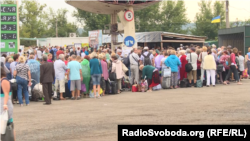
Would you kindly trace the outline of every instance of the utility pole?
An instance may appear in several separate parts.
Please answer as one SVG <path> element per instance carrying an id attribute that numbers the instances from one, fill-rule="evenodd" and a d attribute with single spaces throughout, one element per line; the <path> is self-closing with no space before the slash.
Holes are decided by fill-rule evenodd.
<path id="1" fill-rule="evenodd" d="M 226 28 L 230 28 L 229 21 L 229 8 L 228 10 L 229 5 L 229 1 L 227 0 L 226 1 Z"/>
<path id="2" fill-rule="evenodd" d="M 56 19 L 56 37 L 58 37 L 58 33 L 57 26 L 57 17 Z"/>

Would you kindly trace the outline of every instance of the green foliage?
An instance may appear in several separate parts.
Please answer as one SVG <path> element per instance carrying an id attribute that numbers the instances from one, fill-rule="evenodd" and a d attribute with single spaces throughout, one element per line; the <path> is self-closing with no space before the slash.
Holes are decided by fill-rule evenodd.
<path id="1" fill-rule="evenodd" d="M 110 15 L 98 14 L 88 12 L 78 9 L 77 10 L 77 11 L 73 13 L 73 16 L 77 18 L 77 21 L 83 24 L 84 22 L 84 26 L 85 32 L 82 34 L 86 34 L 86 31 L 96 30 L 100 29 L 104 29 L 104 26 L 110 23 L 111 18 Z"/>
<path id="2" fill-rule="evenodd" d="M 196 14 L 196 20 L 195 22 L 196 28 L 191 31 L 193 35 L 206 36 L 208 37 L 208 40 L 213 40 L 217 37 L 219 29 L 225 27 L 225 13 L 224 2 L 220 1 L 215 1 L 214 5 L 212 5 L 211 1 L 204 1 L 202 0 L 199 4 L 200 8 L 200 12 Z M 212 19 L 218 16 L 222 17 L 221 18 L 221 23 L 211 23 Z"/>
<path id="3" fill-rule="evenodd" d="M 49 12 L 47 13 L 45 17 L 48 28 L 46 32 L 46 36 L 49 37 L 56 37 L 56 23 L 57 25 L 58 37 L 68 37 L 71 32 L 73 33 L 76 32 L 77 28 L 78 27 L 74 24 L 76 23 L 69 23 L 67 19 L 66 15 L 68 12 L 68 10 L 66 9 L 60 9 L 56 12 L 51 8 L 49 8 Z"/>
<path id="4" fill-rule="evenodd" d="M 21 24 L 20 31 L 20 37 L 34 38 L 35 37 L 41 37 L 44 35 L 46 23 L 44 22 L 42 18 L 44 13 L 43 10 L 46 6 L 47 5 L 40 5 L 37 1 L 33 0 L 29 0 L 31 1 L 23 1 L 21 6 L 19 8 L 20 13 L 19 14 Z"/>
<path id="5" fill-rule="evenodd" d="M 188 31 L 184 31 L 182 28 L 183 25 L 185 25 L 190 22 L 187 18 L 186 15 L 186 10 L 184 1 L 180 0 L 176 1 L 167 1 L 163 2 L 163 10 L 161 13 L 161 19 L 160 23 L 162 27 L 161 30 L 163 31 L 179 33 L 185 33 Z"/>
<path id="6" fill-rule="evenodd" d="M 185 15 L 186 10 L 184 1 L 179 0 L 177 1 L 173 1 L 159 2 L 155 4 L 140 10 L 136 11 L 135 12 L 135 25 L 138 32 L 155 31 L 164 31 L 173 32 L 183 33 L 187 32 L 182 30 L 182 26 L 188 23 L 189 21 L 186 17 L 186 13 Z M 110 24 L 110 15 L 95 14 L 78 9 L 77 10 L 73 15 L 73 16 L 77 18 L 78 21 L 84 23 L 84 25 L 85 32 L 82 34 L 87 35 L 87 31 L 91 30 L 104 29 L 104 25 Z M 118 20 L 119 22 L 119 17 Z"/>
<path id="7" fill-rule="evenodd" d="M 15 4 L 17 2 L 13 0 L 3 0 L 1 1 L 0 2 L 2 4 Z"/>
<path id="8" fill-rule="evenodd" d="M 154 31 L 160 30 L 160 26 L 157 26 L 157 25 L 160 21 L 160 7 L 159 9 L 160 3 L 158 3 L 141 10 L 135 11 L 134 16 L 135 14 L 135 21 L 136 29 L 140 29 L 137 31 L 141 32 Z"/>

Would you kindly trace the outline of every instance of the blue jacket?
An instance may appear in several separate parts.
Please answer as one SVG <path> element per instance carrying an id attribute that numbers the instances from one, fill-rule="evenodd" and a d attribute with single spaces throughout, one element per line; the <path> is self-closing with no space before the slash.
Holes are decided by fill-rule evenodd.
<path id="1" fill-rule="evenodd" d="M 102 69 L 100 60 L 96 59 L 98 58 L 94 58 L 90 60 L 90 68 L 91 72 L 90 70 L 91 75 L 96 74 L 102 74 Z"/>
<path id="2" fill-rule="evenodd" d="M 171 68 L 171 72 L 178 72 L 178 68 L 181 64 L 180 59 L 175 55 L 171 55 L 168 57 L 167 58 L 164 63 L 165 63 L 166 66 Z"/>

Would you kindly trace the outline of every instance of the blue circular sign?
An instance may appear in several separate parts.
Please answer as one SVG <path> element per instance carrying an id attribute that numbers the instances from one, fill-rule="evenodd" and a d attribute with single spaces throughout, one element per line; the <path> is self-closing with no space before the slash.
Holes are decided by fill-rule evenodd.
<path id="1" fill-rule="evenodd" d="M 128 47 L 132 47 L 135 43 L 135 39 L 131 36 L 127 36 L 124 40 L 124 44 Z"/>

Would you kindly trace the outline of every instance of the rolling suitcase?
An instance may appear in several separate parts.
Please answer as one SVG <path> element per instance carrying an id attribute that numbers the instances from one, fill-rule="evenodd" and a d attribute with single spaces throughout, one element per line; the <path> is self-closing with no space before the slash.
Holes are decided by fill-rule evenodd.
<path id="1" fill-rule="evenodd" d="M 163 89 L 170 89 L 171 85 L 171 77 L 163 77 L 162 86 Z"/>
<path id="2" fill-rule="evenodd" d="M 110 95 L 111 94 L 118 94 L 118 85 L 116 81 L 110 81 L 111 91 Z"/>
<path id="3" fill-rule="evenodd" d="M 63 97 L 66 98 L 66 97 L 71 98 L 72 96 L 69 85 L 67 84 L 69 83 L 65 83 L 65 92 L 63 93 Z M 58 95 L 60 95 L 59 93 Z M 70 84 L 70 81 L 69 82 Z"/>

